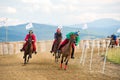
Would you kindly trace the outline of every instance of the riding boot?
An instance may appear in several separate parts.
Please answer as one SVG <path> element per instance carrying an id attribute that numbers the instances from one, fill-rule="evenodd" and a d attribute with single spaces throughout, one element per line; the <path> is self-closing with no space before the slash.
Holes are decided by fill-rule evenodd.
<path id="1" fill-rule="evenodd" d="M 74 59 L 75 58 L 74 55 L 74 48 L 72 48 L 71 58 Z"/>
<path id="2" fill-rule="evenodd" d="M 37 51 L 35 51 L 35 54 L 37 54 Z"/>
<path id="3" fill-rule="evenodd" d="M 19 50 L 22 51 L 20 52 L 24 51 L 24 48 L 23 48 Z"/>
<path id="4" fill-rule="evenodd" d="M 34 50 L 31 52 L 37 54 L 37 52 L 38 51 Z"/>

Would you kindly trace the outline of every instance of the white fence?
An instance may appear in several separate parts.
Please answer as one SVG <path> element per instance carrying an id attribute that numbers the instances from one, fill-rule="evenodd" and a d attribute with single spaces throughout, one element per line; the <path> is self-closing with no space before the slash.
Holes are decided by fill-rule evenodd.
<path id="1" fill-rule="evenodd" d="M 20 53 L 20 49 L 23 47 L 24 41 L 20 42 L 0 42 L 0 55 L 11 54 L 16 54 Z M 36 44 L 37 48 L 37 52 L 39 53 L 40 52 L 45 52 L 50 51 L 52 45 L 52 41 L 41 41 L 37 42 L 37 46 Z"/>
<path id="2" fill-rule="evenodd" d="M 0 55 L 11 54 L 16 54 L 20 53 L 20 49 L 21 49 L 24 43 L 24 41 L 20 42 L 0 42 Z M 37 44 L 37 51 L 38 53 L 43 52 L 49 52 L 52 46 L 52 42 L 54 42 L 52 40 L 48 40 L 46 41 L 38 41 Z M 107 46 L 108 42 L 109 41 L 104 39 L 100 39 L 98 40 L 94 40 L 94 44 L 96 46 L 93 46 L 97 48 L 101 47 L 105 48 Z M 78 46 L 77 46 L 76 50 L 80 49 L 84 49 L 83 48 L 84 43 L 86 43 L 87 48 L 91 48 L 91 47 L 93 44 L 91 41 L 92 40 L 81 40 Z"/>

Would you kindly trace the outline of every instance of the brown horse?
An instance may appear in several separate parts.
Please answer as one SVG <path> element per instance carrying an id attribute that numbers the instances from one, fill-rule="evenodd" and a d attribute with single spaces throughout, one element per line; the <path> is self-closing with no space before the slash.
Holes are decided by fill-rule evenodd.
<path id="1" fill-rule="evenodd" d="M 65 63 L 64 70 L 66 70 L 68 62 L 71 57 L 72 49 L 72 45 L 74 44 L 76 35 L 72 34 L 74 35 L 71 35 L 69 42 L 62 48 L 62 52 L 61 53 L 62 55 L 60 67 L 61 69 L 62 67 L 63 59 Z"/>
<path id="2" fill-rule="evenodd" d="M 55 54 L 55 62 L 58 62 L 58 59 L 60 55 L 57 53 L 59 52 L 57 52 L 62 39 L 60 38 L 58 38 L 55 42 L 53 48 L 53 53 L 54 51 L 53 57 Z"/>
<path id="3" fill-rule="evenodd" d="M 24 55 L 24 63 L 25 65 L 28 61 L 29 63 L 29 58 L 33 57 L 32 56 L 33 46 L 32 45 L 32 41 L 31 37 L 30 37 L 27 42 L 27 44 L 25 48 Z"/>

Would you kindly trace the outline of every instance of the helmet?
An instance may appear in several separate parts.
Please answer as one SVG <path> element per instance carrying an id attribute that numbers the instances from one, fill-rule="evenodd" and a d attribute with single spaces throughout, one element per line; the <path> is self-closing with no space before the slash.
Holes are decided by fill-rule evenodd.
<path id="1" fill-rule="evenodd" d="M 78 32 L 75 32 L 75 35 L 79 36 L 80 35 L 80 31 L 76 31 Z"/>
<path id="2" fill-rule="evenodd" d="M 58 27 L 56 32 L 61 32 L 61 29 L 59 28 Z"/>
<path id="3" fill-rule="evenodd" d="M 32 33 L 34 32 L 31 30 L 29 30 L 29 34 Z"/>

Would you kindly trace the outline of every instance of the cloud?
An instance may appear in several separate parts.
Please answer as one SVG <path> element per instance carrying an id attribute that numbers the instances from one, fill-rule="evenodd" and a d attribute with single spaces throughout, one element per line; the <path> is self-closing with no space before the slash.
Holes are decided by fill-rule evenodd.
<path id="1" fill-rule="evenodd" d="M 105 1 L 101 0 L 103 1 L 99 0 L 61 0 L 61 3 L 66 3 L 73 4 L 77 5 L 75 4 L 88 4 L 86 5 L 91 4 L 107 4 L 116 3 L 120 2 L 120 0 L 103 0 Z M 50 1 L 54 1 L 56 0 L 52 0 Z"/>
<path id="2" fill-rule="evenodd" d="M 39 0 L 22 0 L 22 2 L 27 3 L 39 3 Z"/>
<path id="3" fill-rule="evenodd" d="M 7 22 L 5 23 L 8 25 L 15 25 L 22 24 L 27 22 L 27 20 L 25 21 L 20 19 L 12 18 L 8 18 Z"/>
<path id="4" fill-rule="evenodd" d="M 60 24 L 64 25 L 69 24 L 74 24 L 83 22 L 88 22 L 92 21 L 96 19 L 107 18 L 113 18 L 119 20 L 120 20 L 120 0 L 86 0 L 14 0 L 16 1 L 12 0 L 11 1 L 10 3 L 5 3 L 9 1 L 8 0 L 4 0 L 4 2 L 3 4 L 1 0 L 0 3 L 0 16 L 3 15 L 8 16 L 10 18 L 14 18 L 13 21 L 13 23 L 15 18 L 17 24 L 19 20 L 20 22 L 24 21 L 27 21 L 28 19 L 32 21 L 40 22 L 50 24 Z M 16 3 L 19 3 L 17 6 Z M 11 15 L 11 14 L 15 14 L 16 15 Z M 22 16 L 21 14 L 22 12 Z M 12 19 L 11 20 L 12 22 Z"/>
<path id="5" fill-rule="evenodd" d="M 15 8 L 11 7 L 7 7 L 7 12 L 10 13 L 16 13 L 17 12 Z"/>
<path id="6" fill-rule="evenodd" d="M 17 12 L 16 8 L 8 6 L 0 6 L 0 12 L 3 13 L 13 14 Z"/>
<path id="7" fill-rule="evenodd" d="M 31 13 L 35 11 L 36 12 L 40 11 L 38 12 L 40 13 L 46 13 L 44 14 L 49 13 L 50 13 L 52 5 L 50 1 L 51 0 L 22 0 L 22 3 L 26 5 L 25 6 L 26 11 L 30 11 Z"/>

